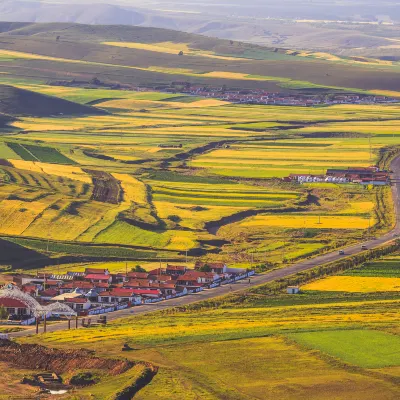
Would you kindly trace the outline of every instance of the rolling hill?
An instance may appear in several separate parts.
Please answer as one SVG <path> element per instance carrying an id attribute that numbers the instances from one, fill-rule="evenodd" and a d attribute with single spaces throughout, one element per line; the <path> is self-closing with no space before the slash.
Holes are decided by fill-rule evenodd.
<path id="1" fill-rule="evenodd" d="M 27 90 L 21 89 L 6 85 L 0 85 L 0 113 L 16 116 L 31 116 L 42 117 L 54 115 L 99 115 L 106 114 L 106 112 L 92 107 L 78 104 L 62 99 L 37 93 Z M 7 122 L 9 121 L 9 117 L 0 117 L 0 125 L 2 121 Z"/>
<path id="2" fill-rule="evenodd" d="M 43 81 L 63 79 L 89 81 L 95 76 L 104 81 L 117 84 L 140 85 L 160 85 L 178 81 L 190 81 L 197 84 L 246 88 L 261 88 L 271 91 L 320 87 L 352 88 L 367 90 L 400 90 L 400 68 L 361 60 L 351 61 L 344 58 L 332 58 L 322 55 L 304 54 L 277 47 L 268 47 L 212 38 L 170 30 L 140 27 L 64 24 L 16 24 L 2 23 L 0 29 L 0 51 L 7 62 L 0 62 L 0 71 L 11 76 L 28 77 Z M 184 50 L 182 57 L 178 56 L 179 50 Z"/>
<path id="3" fill-rule="evenodd" d="M 400 56 L 398 48 L 394 47 L 392 40 L 398 37 L 399 8 L 394 1 L 387 1 L 378 5 L 366 0 L 354 0 L 347 2 L 341 2 L 320 0 L 301 4 L 297 1 L 287 0 L 280 3 L 276 0 L 266 1 L 253 1 L 251 5 L 243 1 L 216 3 L 211 1 L 197 2 L 187 2 L 152 1 L 144 3 L 136 0 L 125 1 L 109 0 L 105 3 L 93 4 L 88 1 L 57 2 L 6 0 L 0 0 L 0 13 L 2 21 L 15 21 L 45 23 L 76 23 L 96 25 L 125 25 L 171 29 L 226 39 L 244 41 L 269 46 L 283 46 L 288 48 L 322 50 L 351 55 L 350 51 L 356 51 L 357 55 L 380 56 Z"/>

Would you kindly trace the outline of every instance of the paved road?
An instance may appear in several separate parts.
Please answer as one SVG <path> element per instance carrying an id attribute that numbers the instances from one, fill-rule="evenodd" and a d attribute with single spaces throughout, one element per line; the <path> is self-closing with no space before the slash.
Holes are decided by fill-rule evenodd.
<path id="1" fill-rule="evenodd" d="M 143 314 L 179 306 L 183 306 L 210 299 L 231 293 L 242 291 L 252 287 L 274 281 L 305 270 L 311 269 L 316 266 L 338 260 L 344 257 L 339 255 L 338 250 L 334 252 L 322 255 L 306 261 L 297 263 L 287 267 L 264 274 L 252 276 L 250 285 L 247 280 L 237 282 L 237 283 L 203 291 L 199 293 L 175 299 L 172 299 L 150 305 L 144 305 L 114 312 L 106 314 L 109 321 L 124 317 Z M 396 226 L 391 232 L 378 238 L 354 245 L 343 249 L 346 256 L 354 255 L 362 252 L 361 246 L 364 245 L 371 249 L 394 240 L 394 236 L 400 234 L 400 155 L 392 163 L 391 168 L 394 172 L 392 178 L 394 182 L 392 188 L 396 214 Z M 67 323 L 63 322 L 47 326 L 47 332 L 53 332 L 67 329 Z M 30 328 L 23 331 L 14 333 L 9 336 L 13 337 L 19 337 L 31 335 L 35 333 L 35 328 Z M 93 320 L 98 319 L 93 316 Z"/>

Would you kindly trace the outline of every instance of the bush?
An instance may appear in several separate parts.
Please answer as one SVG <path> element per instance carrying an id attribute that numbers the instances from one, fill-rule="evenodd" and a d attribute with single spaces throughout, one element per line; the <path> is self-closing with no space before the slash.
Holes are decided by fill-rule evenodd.
<path id="1" fill-rule="evenodd" d="M 168 215 L 168 220 L 172 221 L 173 222 L 177 223 L 181 222 L 182 219 L 179 216 L 175 215 L 170 215 L 169 217 Z"/>
<path id="2" fill-rule="evenodd" d="M 80 372 L 72 377 L 70 380 L 70 384 L 72 385 L 81 386 L 85 386 L 92 385 L 98 382 L 100 378 L 96 375 L 90 372 Z"/>

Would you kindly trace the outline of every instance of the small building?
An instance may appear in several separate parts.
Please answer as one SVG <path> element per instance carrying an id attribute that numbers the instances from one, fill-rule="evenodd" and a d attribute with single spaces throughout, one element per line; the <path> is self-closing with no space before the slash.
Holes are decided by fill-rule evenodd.
<path id="1" fill-rule="evenodd" d="M 91 308 L 91 302 L 86 298 L 67 298 L 65 302 L 65 303 L 75 311 L 78 312 L 87 310 Z"/>
<path id="2" fill-rule="evenodd" d="M 110 284 L 112 281 L 112 276 L 108 274 L 87 274 L 84 279 L 86 280 L 84 281 L 89 281 L 92 283 L 106 283 Z"/>
<path id="3" fill-rule="evenodd" d="M 300 293 L 300 289 L 299 286 L 289 286 L 287 289 L 287 293 L 290 294 L 298 294 Z"/>
<path id="4" fill-rule="evenodd" d="M 6 310 L 8 314 L 13 315 L 17 315 L 21 316 L 32 315 L 32 310 L 24 303 L 20 300 L 12 298 L 11 298 L 4 297 L 0 298 L 0 306 L 3 306 Z"/>
<path id="5" fill-rule="evenodd" d="M 227 265 L 222 262 L 212 263 L 206 263 L 197 261 L 195 265 L 195 270 L 198 271 L 202 268 L 206 267 L 207 265 L 210 269 L 210 272 L 221 275 L 225 274 L 227 271 Z"/>
<path id="6" fill-rule="evenodd" d="M 137 303 L 141 301 L 140 296 L 132 289 L 122 289 L 115 289 L 108 291 L 100 292 L 98 295 L 98 302 L 101 303 Z"/>

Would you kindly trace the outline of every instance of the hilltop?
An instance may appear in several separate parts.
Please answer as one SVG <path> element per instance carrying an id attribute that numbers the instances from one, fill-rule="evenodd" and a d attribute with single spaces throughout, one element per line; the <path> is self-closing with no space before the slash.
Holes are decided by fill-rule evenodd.
<path id="1" fill-rule="evenodd" d="M 250 89 L 255 88 L 276 91 L 321 87 L 352 88 L 366 90 L 400 90 L 400 69 L 395 64 L 360 58 L 354 59 L 309 52 L 299 52 L 277 47 L 267 47 L 185 33 L 172 30 L 138 27 L 66 24 L 22 24 L 0 23 L 0 53 L 7 61 L 0 64 L 0 71 L 9 75 L 44 81 L 59 79 L 68 80 L 73 79 L 88 81 L 95 76 L 104 82 L 119 84 L 158 86 L 176 81 L 190 81 L 197 84 Z"/>
<path id="2" fill-rule="evenodd" d="M 149 1 L 145 4 L 136 0 L 130 0 L 129 5 L 123 0 L 107 1 L 114 4 L 87 4 L 76 1 L 52 3 L 37 1 L 0 0 L 0 14 L 3 21 L 78 23 L 96 25 L 125 25 L 171 29 L 226 39 L 237 40 L 269 46 L 282 46 L 290 48 L 320 50 L 349 55 L 356 51 L 357 55 L 386 57 L 390 56 L 399 57 L 399 49 L 395 46 L 398 35 L 396 26 L 400 16 L 394 1 L 386 1 L 378 5 L 366 0 L 353 0 L 345 3 L 329 2 L 322 0 L 301 4 L 297 1 L 287 0 L 281 3 L 276 0 L 255 2 L 250 6 L 245 2 L 236 1 L 234 5 L 209 1 L 190 3 L 169 3 L 164 6 L 158 1 Z"/>
<path id="3" fill-rule="evenodd" d="M 0 113 L 17 116 L 31 116 L 42 117 L 54 115 L 99 115 L 106 113 L 101 110 L 62 99 L 42 94 L 40 94 L 27 90 L 5 85 L 0 85 Z M 10 118 L 7 116 L 2 117 L 0 114 L 0 125 L 5 122 L 9 122 Z"/>

